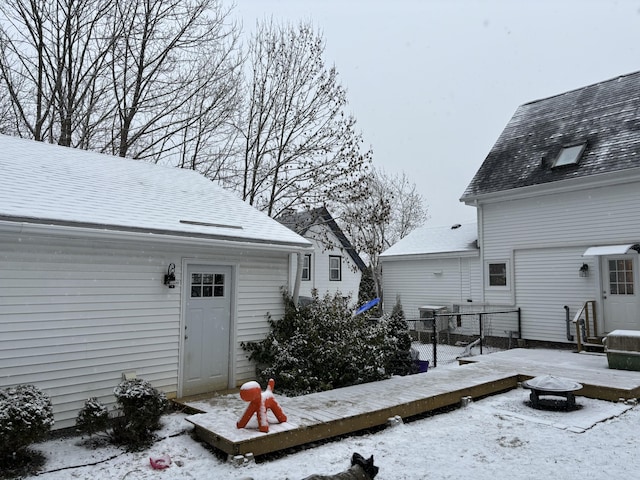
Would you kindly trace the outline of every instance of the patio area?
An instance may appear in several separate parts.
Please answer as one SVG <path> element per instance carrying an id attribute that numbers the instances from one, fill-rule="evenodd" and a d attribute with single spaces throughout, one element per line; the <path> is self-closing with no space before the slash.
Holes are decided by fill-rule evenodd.
<path id="1" fill-rule="evenodd" d="M 461 365 L 441 366 L 424 373 L 291 398 L 278 396 L 277 383 L 275 395 L 287 416 L 287 422 L 278 423 L 272 415 L 269 433 L 263 433 L 258 430 L 255 416 L 245 429 L 236 429 L 236 423 L 248 405 L 237 395 L 218 395 L 179 400 L 184 404 L 201 412 L 186 419 L 194 425 L 197 436 L 212 446 L 230 455 L 260 455 L 316 441 L 383 425 L 396 416 L 406 418 L 427 413 L 441 408 L 460 405 L 464 397 L 477 398 L 495 394 L 516 388 L 520 382 L 541 375 L 552 375 L 571 379 L 584 385 L 575 395 L 611 401 L 640 398 L 640 372 L 608 369 L 606 355 L 579 354 L 564 350 L 528 349 L 514 349 L 487 355 L 468 357 L 460 360 Z"/>

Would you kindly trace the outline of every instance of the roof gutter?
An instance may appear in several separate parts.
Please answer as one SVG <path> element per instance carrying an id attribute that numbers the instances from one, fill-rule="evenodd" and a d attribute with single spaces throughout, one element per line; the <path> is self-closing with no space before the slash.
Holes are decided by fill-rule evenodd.
<path id="1" fill-rule="evenodd" d="M 306 252 L 312 250 L 312 244 L 301 237 L 302 242 L 275 242 L 267 240 L 256 240 L 233 237 L 214 236 L 196 233 L 192 234 L 157 230 L 159 231 L 131 231 L 120 228 L 114 229 L 106 225 L 99 228 L 54 224 L 44 224 L 21 221 L 11 221 L 4 219 L 0 219 L 0 233 L 6 233 L 20 235 L 30 235 L 66 237 L 107 241 L 120 241 L 137 243 L 141 241 L 159 244 L 166 244 L 190 246 L 227 247 L 243 248 L 253 250 L 264 250 L 290 252 Z"/>
<path id="2" fill-rule="evenodd" d="M 459 200 L 467 205 L 477 206 L 477 202 L 492 202 L 501 200 L 505 198 L 514 199 L 528 198 L 543 194 L 562 193 L 622 184 L 636 182 L 640 179 L 640 168 L 631 168 L 611 172 L 543 183 L 476 195 L 472 194 L 462 196 Z"/>
<path id="3" fill-rule="evenodd" d="M 480 249 L 475 250 L 441 252 L 427 253 L 417 253 L 413 254 L 409 253 L 405 254 L 387 255 L 380 255 L 380 261 L 408 261 L 432 259 L 455 258 L 471 258 L 480 256 Z"/>

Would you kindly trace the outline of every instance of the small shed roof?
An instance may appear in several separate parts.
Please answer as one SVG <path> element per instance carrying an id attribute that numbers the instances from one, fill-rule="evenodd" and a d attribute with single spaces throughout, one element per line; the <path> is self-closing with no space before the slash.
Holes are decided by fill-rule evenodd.
<path id="1" fill-rule="evenodd" d="M 477 222 L 465 224 L 458 224 L 447 226 L 424 226 L 416 229 L 381 254 L 381 258 L 403 257 L 407 256 L 416 255 L 443 254 L 447 253 L 478 252 L 477 239 Z"/>
<path id="2" fill-rule="evenodd" d="M 7 136 L 0 134 L 0 220 L 4 221 L 156 234 L 303 247 L 310 247 L 308 241 L 195 171 L 166 167 L 139 161 Z"/>
<path id="3" fill-rule="evenodd" d="M 468 202 L 483 195 L 565 180 L 581 178 L 640 167 L 640 71 L 525 104 L 517 109 L 465 191 L 461 199 Z M 558 160 L 561 153 L 569 148 L 585 146 L 583 150 L 574 149 L 580 156 Z"/>

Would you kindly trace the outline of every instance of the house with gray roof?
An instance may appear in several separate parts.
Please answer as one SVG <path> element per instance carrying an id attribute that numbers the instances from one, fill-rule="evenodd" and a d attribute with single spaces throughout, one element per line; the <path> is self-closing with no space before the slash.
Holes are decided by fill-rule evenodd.
<path id="1" fill-rule="evenodd" d="M 320 295 L 340 293 L 346 296 L 350 296 L 353 303 L 357 302 L 361 277 L 366 265 L 325 206 L 305 211 L 288 211 L 279 217 L 278 221 L 293 231 L 310 241 L 313 246 L 313 250 L 303 254 L 299 296 L 304 297 L 311 297 L 314 290 Z M 294 284 L 297 270 L 295 260 L 291 260 L 290 283 Z"/>
<path id="2" fill-rule="evenodd" d="M 255 377 L 255 371 L 240 343 L 263 338 L 269 332 L 268 314 L 276 318 L 284 312 L 280 288 L 290 288 L 290 256 L 311 250 L 310 242 L 194 171 L 164 167 L 142 162 L 1 135 L 0 144 L 0 388 L 30 382 L 51 396 L 57 428 L 70 427 L 87 397 L 97 397 L 107 405 L 114 404 L 113 389 L 124 376 L 144 378 L 171 397 L 195 394 L 238 386 Z"/>
<path id="3" fill-rule="evenodd" d="M 482 275 L 480 296 L 485 304 L 492 306 L 520 307 L 521 311 L 521 337 L 526 340 L 571 343 L 578 341 L 597 342 L 599 338 L 616 329 L 640 330 L 640 284 L 638 254 L 640 239 L 640 71 L 522 105 L 515 112 L 463 194 L 461 201 L 477 208 L 479 253 Z M 585 317 L 584 311 L 589 313 L 586 326 L 578 331 L 571 320 Z"/>
<path id="4" fill-rule="evenodd" d="M 601 345 L 601 338 L 615 330 L 640 330 L 640 142 L 640 71 L 546 98 L 526 103 L 517 109 L 463 194 L 460 200 L 477 209 L 477 224 L 458 227 L 422 227 L 381 254 L 386 311 L 390 311 L 398 295 L 408 318 L 415 318 L 422 306 L 445 307 L 453 312 L 488 312 L 520 310 L 517 332 L 511 320 L 496 318 L 491 326 L 491 336 L 520 337 L 523 341 Z M 447 325 L 447 332 L 459 333 L 459 325 Z"/>

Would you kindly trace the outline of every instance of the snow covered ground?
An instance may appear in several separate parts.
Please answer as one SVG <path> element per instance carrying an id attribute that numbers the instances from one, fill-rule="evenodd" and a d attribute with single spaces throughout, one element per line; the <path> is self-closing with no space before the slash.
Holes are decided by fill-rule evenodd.
<path id="1" fill-rule="evenodd" d="M 558 477 L 564 479 L 607 478 L 635 478 L 640 465 L 637 450 L 640 439 L 640 407 L 577 397 L 578 410 L 568 412 L 531 409 L 528 404 L 529 390 L 519 389 L 473 402 L 467 407 L 387 428 L 381 431 L 353 436 L 238 466 L 213 453 L 190 435 L 192 426 L 179 414 L 167 415 L 160 435 L 164 438 L 147 451 L 127 454 L 107 444 L 94 450 L 80 438 L 66 438 L 49 441 L 35 446 L 48 458 L 37 478 L 42 480 L 71 479 L 111 480 L 116 479 L 212 479 L 299 480 L 313 473 L 334 473 L 347 469 L 352 452 L 358 452 L 367 457 L 373 454 L 380 471 L 376 478 L 381 480 L 454 479 L 494 480 L 498 478 L 521 479 Z M 152 470 L 148 458 L 169 455 L 173 461 L 167 470 Z"/>

